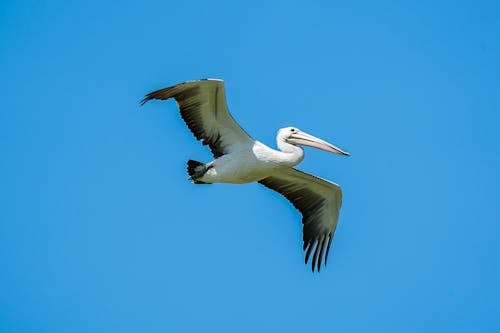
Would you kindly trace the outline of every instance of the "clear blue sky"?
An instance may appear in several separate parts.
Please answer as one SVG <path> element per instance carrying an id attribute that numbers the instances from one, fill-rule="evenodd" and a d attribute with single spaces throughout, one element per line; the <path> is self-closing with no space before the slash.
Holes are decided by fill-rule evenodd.
<path id="1" fill-rule="evenodd" d="M 500 8 L 496 1 L 325 1 L 321 2 L 257 1 L 15 1 L 0 2 L 0 332 L 488 332 L 500 332 L 500 216 L 499 212 L 500 182 Z M 349 159 L 310 149 L 299 168 L 341 184 L 345 201 L 326 270 L 314 275 L 302 260 L 300 215 L 286 200 L 257 184 L 197 186 L 186 181 L 185 163 L 188 158 L 210 161 L 210 151 L 195 141 L 181 120 L 174 102 L 154 102 L 139 108 L 139 100 L 150 91 L 187 80 L 214 76 L 225 80 L 229 107 L 237 121 L 254 137 L 274 147 L 277 128 L 293 125 L 323 138 L 352 153 Z"/>

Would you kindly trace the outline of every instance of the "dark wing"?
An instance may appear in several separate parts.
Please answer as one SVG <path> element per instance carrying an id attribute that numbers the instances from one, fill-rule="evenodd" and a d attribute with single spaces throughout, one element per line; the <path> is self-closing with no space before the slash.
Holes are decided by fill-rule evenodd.
<path id="1" fill-rule="evenodd" d="M 314 248 L 312 262 L 312 271 L 316 266 L 319 273 L 321 264 L 324 255 L 324 264 L 326 265 L 329 250 L 337 224 L 342 200 L 342 193 L 340 187 L 335 184 L 292 168 L 285 168 L 278 171 L 271 176 L 258 181 L 263 185 L 283 195 L 302 213 L 303 233 L 303 249 L 306 251 L 305 258 L 306 265 Z"/>
<path id="2" fill-rule="evenodd" d="M 252 145 L 254 141 L 234 120 L 228 110 L 226 103 L 224 84 L 222 80 L 209 79 L 203 80 L 190 81 L 155 91 L 147 94 L 141 102 L 141 105 L 152 99 L 166 100 L 170 98 L 174 98 L 178 104 L 181 116 L 194 136 L 204 144 L 209 146 L 215 158 L 234 151 L 238 151 L 247 146 Z"/>

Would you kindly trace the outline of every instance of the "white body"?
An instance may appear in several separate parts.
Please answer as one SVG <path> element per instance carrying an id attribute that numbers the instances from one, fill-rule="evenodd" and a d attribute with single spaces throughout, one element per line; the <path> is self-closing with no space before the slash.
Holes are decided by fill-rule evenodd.
<path id="1" fill-rule="evenodd" d="M 303 149 L 299 147 L 291 146 L 288 152 L 277 151 L 258 141 L 254 141 L 253 145 L 242 147 L 242 150 L 230 153 L 222 156 L 209 163 L 210 168 L 199 180 L 208 183 L 231 183 L 238 184 L 258 181 L 271 175 L 279 168 L 290 168 L 300 163 L 303 159 L 304 154 Z"/>

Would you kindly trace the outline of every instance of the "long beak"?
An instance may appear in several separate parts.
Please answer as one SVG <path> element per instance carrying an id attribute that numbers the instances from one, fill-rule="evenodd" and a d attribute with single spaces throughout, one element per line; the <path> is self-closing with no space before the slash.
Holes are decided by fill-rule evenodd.
<path id="1" fill-rule="evenodd" d="M 347 156 L 350 156 L 350 154 L 331 144 L 325 141 L 304 132 L 299 131 L 299 132 L 293 134 L 285 140 L 293 144 L 310 146 L 330 152 Z"/>

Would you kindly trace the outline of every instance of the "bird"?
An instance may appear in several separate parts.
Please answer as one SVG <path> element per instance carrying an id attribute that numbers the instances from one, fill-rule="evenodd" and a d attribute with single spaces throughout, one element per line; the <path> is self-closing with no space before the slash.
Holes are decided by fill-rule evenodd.
<path id="1" fill-rule="evenodd" d="M 293 168 L 304 159 L 303 145 L 346 156 L 351 154 L 327 142 L 292 126 L 279 129 L 276 139 L 279 150 L 275 150 L 254 139 L 241 128 L 229 112 L 226 101 L 224 81 L 217 79 L 202 79 L 189 81 L 154 91 L 148 94 L 140 101 L 140 106 L 151 100 L 166 100 L 173 98 L 178 104 L 180 115 L 195 138 L 210 148 L 214 158 L 211 162 L 205 163 L 193 160 L 187 160 L 188 179 L 195 184 L 227 183 L 238 184 L 257 182 L 268 188 L 277 192 L 288 200 L 302 213 L 304 262 L 306 266 L 312 253 L 311 267 L 313 272 L 320 271 L 322 263 L 326 264 L 333 237 L 338 221 L 342 200 L 342 192 L 340 187 L 334 183 Z"/>

